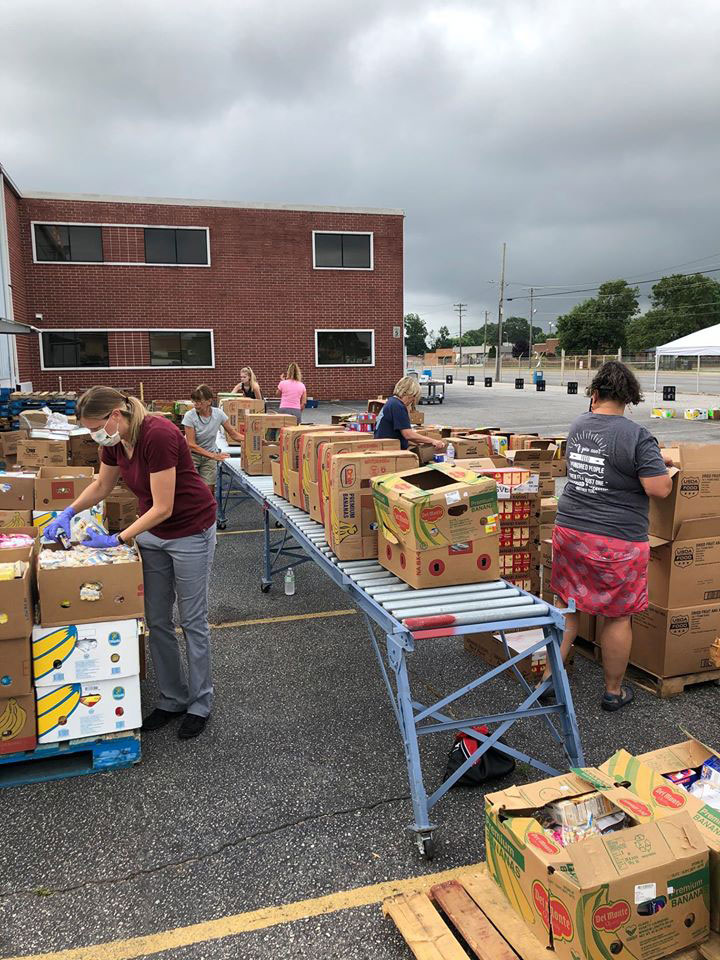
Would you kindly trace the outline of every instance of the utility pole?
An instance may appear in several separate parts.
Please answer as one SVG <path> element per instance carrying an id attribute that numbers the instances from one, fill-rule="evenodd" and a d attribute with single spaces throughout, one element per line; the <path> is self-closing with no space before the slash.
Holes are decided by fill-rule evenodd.
<path id="1" fill-rule="evenodd" d="M 504 302 L 505 274 L 506 248 L 506 243 L 503 241 L 502 250 L 502 257 L 498 313 L 498 340 L 496 356 L 495 373 L 495 378 L 496 382 L 501 382 L 501 348 L 503 340 L 503 324 Z"/>
<path id="2" fill-rule="evenodd" d="M 487 351 L 487 335 L 488 313 L 487 308 L 484 312 L 485 315 L 484 328 L 483 356 L 485 361 Z"/>
<path id="3" fill-rule="evenodd" d="M 532 366 L 533 340 L 533 315 L 534 311 L 533 307 L 534 293 L 534 288 L 530 287 L 530 305 L 529 338 L 529 361 L 530 369 Z"/>
<path id="4" fill-rule="evenodd" d="M 461 303 L 452 304 L 459 317 L 459 354 L 460 366 L 462 367 L 463 363 L 462 344 L 462 321 L 463 311 L 467 308 L 467 304 Z"/>

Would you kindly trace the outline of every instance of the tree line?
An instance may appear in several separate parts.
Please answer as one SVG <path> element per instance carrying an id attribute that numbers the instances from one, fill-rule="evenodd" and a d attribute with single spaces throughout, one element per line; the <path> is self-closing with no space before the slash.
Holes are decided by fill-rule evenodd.
<path id="1" fill-rule="evenodd" d="M 616 353 L 618 349 L 631 354 L 639 353 L 720 322 L 720 282 L 697 272 L 691 275 L 676 274 L 662 278 L 653 285 L 650 297 L 650 308 L 643 313 L 639 308 L 639 289 L 624 280 L 607 281 L 599 287 L 596 295 L 578 304 L 556 320 L 556 332 L 560 348 L 571 354 L 595 353 L 600 354 Z M 408 314 L 405 318 L 405 333 L 408 354 L 420 354 L 429 349 L 459 345 L 459 338 L 451 338 L 447 326 L 441 327 L 436 337 L 418 314 Z M 509 317 L 503 322 L 503 341 L 513 344 L 513 356 L 527 355 L 529 344 L 529 327 L 527 318 Z M 485 343 L 485 326 L 463 333 L 463 346 L 476 346 Z M 497 343 L 497 323 L 487 323 L 487 343 Z M 533 326 L 533 342 L 542 342 L 547 336 L 539 327 Z"/>

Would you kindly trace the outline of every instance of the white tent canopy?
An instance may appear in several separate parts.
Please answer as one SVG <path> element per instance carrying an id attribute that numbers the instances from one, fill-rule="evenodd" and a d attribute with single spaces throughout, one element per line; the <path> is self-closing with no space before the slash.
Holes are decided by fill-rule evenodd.
<path id="1" fill-rule="evenodd" d="M 720 324 L 716 324 L 665 344 L 656 348 L 656 356 L 720 356 Z"/>
<path id="2" fill-rule="evenodd" d="M 655 361 L 654 394 L 656 395 L 657 389 L 659 362 L 661 356 L 697 356 L 697 390 L 699 394 L 700 368 L 700 356 L 720 356 L 720 324 L 716 324 L 662 345 L 656 348 Z"/>

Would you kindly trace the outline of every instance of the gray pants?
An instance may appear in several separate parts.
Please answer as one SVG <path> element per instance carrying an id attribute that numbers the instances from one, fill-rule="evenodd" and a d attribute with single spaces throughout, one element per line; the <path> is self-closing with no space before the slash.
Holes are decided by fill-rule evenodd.
<path id="1" fill-rule="evenodd" d="M 302 410 L 295 408 L 285 408 L 279 407 L 278 413 L 282 415 L 295 416 L 297 423 L 300 424 L 302 419 Z"/>
<path id="2" fill-rule="evenodd" d="M 214 525 L 201 533 L 176 539 L 162 539 L 147 531 L 136 537 L 143 561 L 146 620 L 150 631 L 150 648 L 156 678 L 160 693 L 157 704 L 162 709 L 179 712 L 183 711 L 203 717 L 210 715 L 213 699 L 210 633 L 208 621 L 208 590 L 216 543 L 216 530 Z M 186 681 L 173 620 L 173 608 L 176 595 L 186 645 L 188 676 Z"/>

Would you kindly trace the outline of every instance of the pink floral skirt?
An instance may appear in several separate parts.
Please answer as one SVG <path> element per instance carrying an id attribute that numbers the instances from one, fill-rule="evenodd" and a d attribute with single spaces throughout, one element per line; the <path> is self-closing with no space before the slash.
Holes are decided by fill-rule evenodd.
<path id="1" fill-rule="evenodd" d="M 551 589 L 567 603 L 572 597 L 578 610 L 611 618 L 624 617 L 644 610 L 648 607 L 647 576 L 650 543 L 626 541 L 555 526 L 553 532 L 553 553 Z"/>

